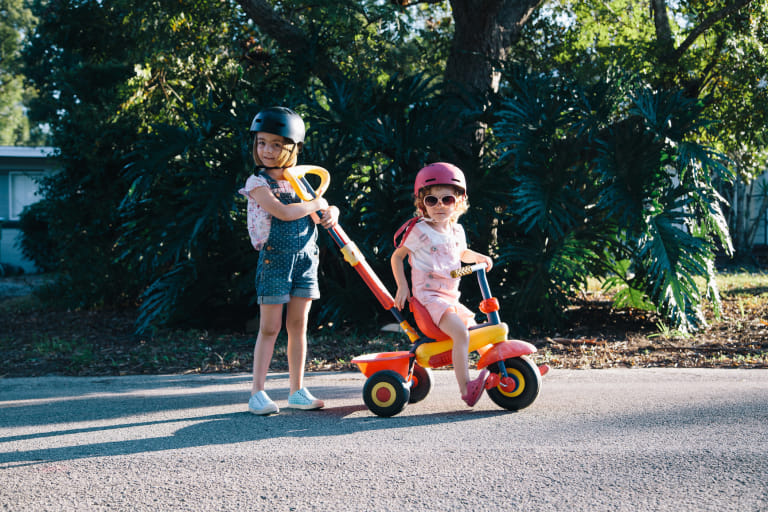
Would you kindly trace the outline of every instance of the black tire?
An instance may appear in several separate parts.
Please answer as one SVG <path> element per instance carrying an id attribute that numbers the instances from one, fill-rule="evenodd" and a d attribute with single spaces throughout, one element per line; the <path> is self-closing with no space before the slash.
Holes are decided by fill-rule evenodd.
<path id="1" fill-rule="evenodd" d="M 412 382 L 410 389 L 410 394 L 409 403 L 416 403 L 424 399 L 429 393 L 432 387 L 433 378 L 431 370 L 427 368 L 424 368 L 417 364 L 415 364 L 413 369 Z"/>
<path id="2" fill-rule="evenodd" d="M 506 359 L 504 362 L 508 375 L 516 381 L 516 388 L 510 392 L 505 391 L 501 384 L 487 390 L 489 396 L 498 406 L 511 411 L 516 411 L 529 406 L 537 399 L 541 386 L 541 375 L 535 365 L 526 355 L 514 358 Z M 490 372 L 498 374 L 502 376 L 500 367 L 501 361 L 488 366 Z"/>
<path id="3" fill-rule="evenodd" d="M 390 417 L 395 415 L 402 411 L 409 401 L 410 394 L 410 390 L 404 378 L 397 372 L 390 370 L 383 370 L 373 374 L 367 379 L 363 389 L 363 398 L 366 405 L 374 414 L 383 417 Z"/>

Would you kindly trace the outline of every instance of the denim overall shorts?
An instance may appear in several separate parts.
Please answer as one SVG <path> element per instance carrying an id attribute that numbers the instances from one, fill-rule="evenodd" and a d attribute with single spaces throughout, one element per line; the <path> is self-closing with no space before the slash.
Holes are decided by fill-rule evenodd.
<path id="1" fill-rule="evenodd" d="M 317 229 L 309 215 L 293 221 L 283 221 L 272 217 L 269 238 L 260 252 L 256 276 L 257 304 L 287 304 L 292 296 L 314 299 L 321 297 L 317 280 L 319 261 L 319 249 L 317 245 Z M 283 186 L 269 176 L 266 172 L 262 172 L 276 197 L 284 204 L 298 203 L 302 200 L 282 181 Z"/>

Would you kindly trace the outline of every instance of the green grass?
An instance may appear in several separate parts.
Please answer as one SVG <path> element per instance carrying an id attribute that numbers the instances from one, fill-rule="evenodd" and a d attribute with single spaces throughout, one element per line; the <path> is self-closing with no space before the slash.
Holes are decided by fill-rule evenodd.
<path id="1" fill-rule="evenodd" d="M 763 298 L 768 296 L 768 271 L 755 269 L 738 268 L 718 272 L 716 278 L 716 282 L 721 294 L 734 295 L 741 295 L 753 297 Z M 596 294 L 601 293 L 604 280 L 592 277 L 587 279 L 587 288 L 584 292 Z M 703 288 L 706 283 L 702 280 L 698 280 L 698 284 Z"/>
<path id="2" fill-rule="evenodd" d="M 768 298 L 768 272 L 751 269 L 738 269 L 731 271 L 719 272 L 717 276 L 717 281 L 721 294 L 737 295 L 743 295 L 761 298 Z"/>

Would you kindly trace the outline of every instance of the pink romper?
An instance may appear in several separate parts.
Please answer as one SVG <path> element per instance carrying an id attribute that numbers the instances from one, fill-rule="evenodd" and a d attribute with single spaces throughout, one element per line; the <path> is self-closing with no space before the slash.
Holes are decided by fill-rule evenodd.
<path id="1" fill-rule="evenodd" d="M 450 309 L 457 313 L 466 325 L 474 325 L 474 313 L 459 302 L 459 278 L 451 278 L 450 272 L 461 267 L 460 255 L 467 249 L 465 232 L 460 224 L 452 223 L 452 233 L 441 233 L 433 229 L 426 220 L 416 224 L 403 244 L 410 252 L 409 260 L 411 268 L 412 294 L 425 306 L 435 324 L 438 325 L 444 313 Z"/>

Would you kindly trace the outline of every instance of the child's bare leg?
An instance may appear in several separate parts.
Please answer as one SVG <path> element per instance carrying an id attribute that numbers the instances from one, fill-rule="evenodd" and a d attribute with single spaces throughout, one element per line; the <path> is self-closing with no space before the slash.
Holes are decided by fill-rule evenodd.
<path id="1" fill-rule="evenodd" d="M 455 375 L 461 395 L 466 395 L 467 391 L 467 384 L 469 380 L 469 365 L 468 360 L 469 334 L 466 326 L 462 320 L 455 312 L 447 311 L 442 317 L 438 326 L 441 330 L 453 339 L 452 357 Z"/>
<path id="2" fill-rule="evenodd" d="M 287 347 L 287 355 L 289 370 L 290 394 L 292 394 L 303 387 L 303 379 L 307 348 L 307 330 L 308 316 L 311 305 L 311 299 L 292 296 L 287 306 L 286 321 L 286 329 L 288 338 Z"/>
<path id="3" fill-rule="evenodd" d="M 255 394 L 259 391 L 264 390 L 265 386 L 266 377 L 274 350 L 274 346 L 282 324 L 282 304 L 262 304 L 260 307 L 260 319 L 259 330 L 256 343 L 254 349 L 253 372 L 253 380 L 251 394 Z"/>

